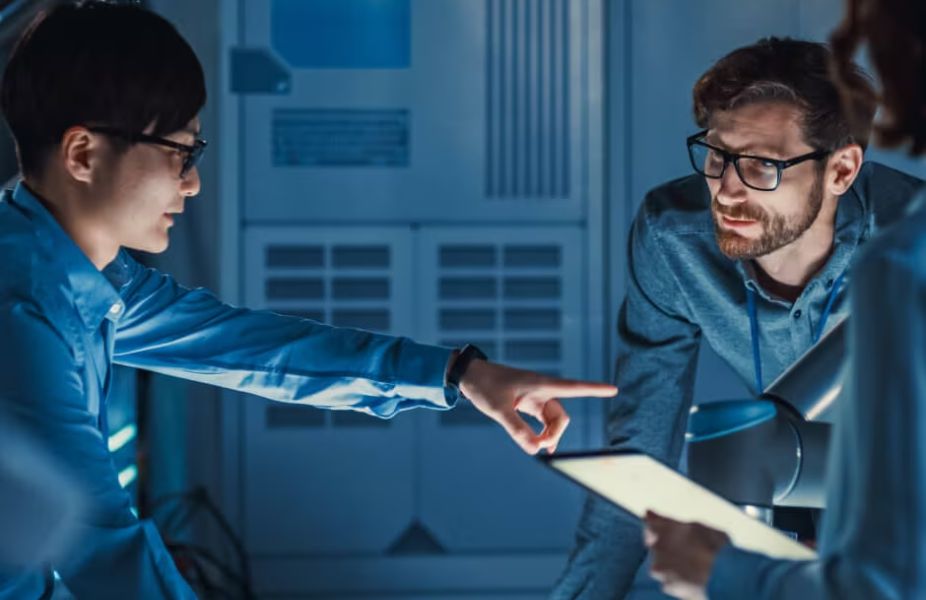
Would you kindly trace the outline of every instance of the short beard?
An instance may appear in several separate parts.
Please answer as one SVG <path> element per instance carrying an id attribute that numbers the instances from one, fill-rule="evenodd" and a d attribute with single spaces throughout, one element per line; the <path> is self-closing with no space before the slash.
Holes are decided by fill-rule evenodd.
<path id="1" fill-rule="evenodd" d="M 740 204 L 733 207 L 726 207 L 719 204 L 714 196 L 712 200 L 712 213 L 716 237 L 721 253 L 734 260 L 752 259 L 768 254 L 785 246 L 799 238 L 816 220 L 822 208 L 823 200 L 823 174 L 819 173 L 807 199 L 805 212 L 789 219 L 781 215 L 771 216 L 760 208 L 745 204 Z M 757 220 L 762 226 L 762 235 L 756 240 L 747 239 L 730 230 L 722 229 L 720 225 L 721 215 L 734 219 Z"/>

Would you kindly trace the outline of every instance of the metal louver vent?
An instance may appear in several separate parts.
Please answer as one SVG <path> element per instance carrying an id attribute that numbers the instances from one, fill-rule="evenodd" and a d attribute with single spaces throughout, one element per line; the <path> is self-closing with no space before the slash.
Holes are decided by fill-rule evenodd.
<path id="1" fill-rule="evenodd" d="M 568 0 L 485 0 L 487 20 L 486 109 L 486 196 L 490 198 L 568 198 L 570 191 L 569 4 Z"/>
<path id="2" fill-rule="evenodd" d="M 390 247 L 381 245 L 272 245 L 265 247 L 265 297 L 267 307 L 277 312 L 326 322 L 337 326 L 358 328 L 387 333 L 391 329 L 390 300 Z"/>
<path id="3" fill-rule="evenodd" d="M 310 242 L 289 241 L 289 236 L 296 240 L 314 238 L 304 233 L 277 235 L 273 232 L 261 232 L 262 241 L 254 248 L 260 255 L 252 264 L 262 280 L 260 306 L 275 312 L 315 320 L 337 326 L 358 328 L 388 334 L 393 328 L 395 250 L 391 244 L 378 242 L 364 243 L 328 241 Z M 390 422 L 352 411 L 321 411 L 311 407 L 293 404 L 267 403 L 264 416 L 266 429 L 283 431 L 294 428 L 333 427 L 337 428 L 388 427 Z"/>
<path id="4" fill-rule="evenodd" d="M 563 264 L 561 248 L 558 244 L 497 244 L 439 245 L 437 292 L 437 322 L 441 345 L 458 347 L 467 342 L 477 344 L 491 359 L 556 375 L 561 373 L 563 366 Z M 442 423 L 449 425 L 487 424 L 487 420 L 473 410 L 464 408 L 441 414 Z"/>

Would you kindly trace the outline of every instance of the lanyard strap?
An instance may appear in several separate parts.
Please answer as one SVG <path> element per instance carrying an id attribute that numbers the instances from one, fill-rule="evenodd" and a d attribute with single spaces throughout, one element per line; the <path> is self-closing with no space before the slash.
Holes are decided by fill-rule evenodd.
<path id="1" fill-rule="evenodd" d="M 750 321 L 750 327 L 756 389 L 756 395 L 760 394 L 763 390 L 762 364 L 761 363 L 759 337 L 755 292 L 751 287 L 747 286 L 747 304 Z"/>
<path id="2" fill-rule="evenodd" d="M 845 276 L 845 272 L 843 272 L 835 281 L 821 316 L 820 324 L 813 336 L 813 342 L 815 345 L 823 334 L 826 323 L 830 316 L 833 305 L 838 294 L 842 288 Z"/>
<path id="3" fill-rule="evenodd" d="M 760 394 L 764 389 L 763 382 L 759 335 L 759 326 L 756 303 L 756 293 L 754 289 L 747 285 L 747 308 L 749 316 L 755 379 L 756 393 Z M 823 310 L 818 327 L 812 333 L 812 340 L 813 344 L 817 343 L 825 330 L 825 326 L 831 314 L 835 300 L 842 288 L 845 276 L 845 271 L 835 281 Z"/>

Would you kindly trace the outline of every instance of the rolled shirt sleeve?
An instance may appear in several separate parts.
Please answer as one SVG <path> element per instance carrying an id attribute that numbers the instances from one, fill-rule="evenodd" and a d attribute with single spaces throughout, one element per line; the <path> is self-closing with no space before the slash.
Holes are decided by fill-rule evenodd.
<path id="1" fill-rule="evenodd" d="M 142 266 L 124 253 L 119 255 L 129 278 L 121 293 L 126 308 L 116 330 L 114 362 L 258 395 L 274 400 L 303 403 L 327 409 L 353 409 L 384 418 L 405 410 L 417 407 L 444 409 L 452 407 L 458 395 L 444 386 L 444 376 L 451 349 L 416 343 L 410 339 L 324 325 L 310 320 L 229 306 L 204 289 L 188 289 L 176 283 L 170 276 Z"/>

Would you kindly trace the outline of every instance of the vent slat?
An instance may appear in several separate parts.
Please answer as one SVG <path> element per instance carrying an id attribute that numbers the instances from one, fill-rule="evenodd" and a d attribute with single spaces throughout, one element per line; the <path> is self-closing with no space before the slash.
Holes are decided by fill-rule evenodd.
<path id="1" fill-rule="evenodd" d="M 332 251 L 332 259 L 333 267 L 337 269 L 350 269 L 359 268 L 363 269 L 374 268 L 381 268 L 385 269 L 390 267 L 390 250 L 388 246 L 333 246 Z"/>
<path id="2" fill-rule="evenodd" d="M 336 300 L 362 300 L 377 299 L 388 300 L 390 296 L 390 287 L 388 278 L 334 278 L 332 282 L 332 297 Z"/>
<path id="3" fill-rule="evenodd" d="M 386 309 L 356 310 L 350 309 L 335 309 L 332 313 L 332 324 L 339 327 L 348 327 L 368 330 L 376 332 L 388 332 L 391 328 L 390 310 Z"/>
<path id="4" fill-rule="evenodd" d="M 570 142 L 569 137 L 569 13 L 567 0 L 486 0 L 487 49 L 486 80 L 486 157 L 485 182 L 486 196 L 492 198 L 533 198 L 566 199 L 569 195 Z"/>
<path id="5" fill-rule="evenodd" d="M 506 309 L 504 312 L 504 329 L 510 331 L 520 331 L 524 330 L 533 331 L 552 331 L 559 330 L 561 325 L 561 314 L 559 309 Z"/>
<path id="6" fill-rule="evenodd" d="M 299 299 L 314 300 L 323 298 L 325 294 L 325 290 L 324 281 L 319 278 L 277 278 L 271 277 L 266 280 L 265 285 L 265 295 L 268 300 L 290 300 Z"/>
<path id="7" fill-rule="evenodd" d="M 497 283 L 495 279 L 491 278 L 453 278 L 447 277 L 440 279 L 439 288 L 439 297 L 441 300 L 484 299 L 495 299 L 497 295 Z"/>
<path id="8" fill-rule="evenodd" d="M 495 266 L 497 260 L 495 247 L 487 245 L 449 245 L 441 247 L 440 254 L 440 266 L 446 268 L 489 267 Z"/>
<path id="9" fill-rule="evenodd" d="M 442 330 L 449 331 L 492 330 L 496 329 L 496 315 L 494 310 L 458 309 L 446 309 L 440 311 L 440 325 Z"/>
<path id="10" fill-rule="evenodd" d="M 324 268 L 324 248 L 320 246 L 272 245 L 266 248 L 265 263 L 268 268 Z"/>
<path id="11" fill-rule="evenodd" d="M 561 295 L 561 287 L 559 278 L 551 277 L 533 278 L 513 277 L 505 278 L 504 285 L 504 295 L 505 299 L 519 300 L 530 299 L 558 299 Z"/>
<path id="12" fill-rule="evenodd" d="M 504 250 L 504 264 L 506 267 L 549 268 L 559 268 L 561 261 L 561 253 L 558 247 L 545 245 L 543 246 L 519 246 L 506 246 Z"/>
<path id="13" fill-rule="evenodd" d="M 505 347 L 505 352 L 506 360 L 530 362 L 540 361 L 556 363 L 562 359 L 561 344 L 559 340 L 514 340 L 506 342 Z"/>

